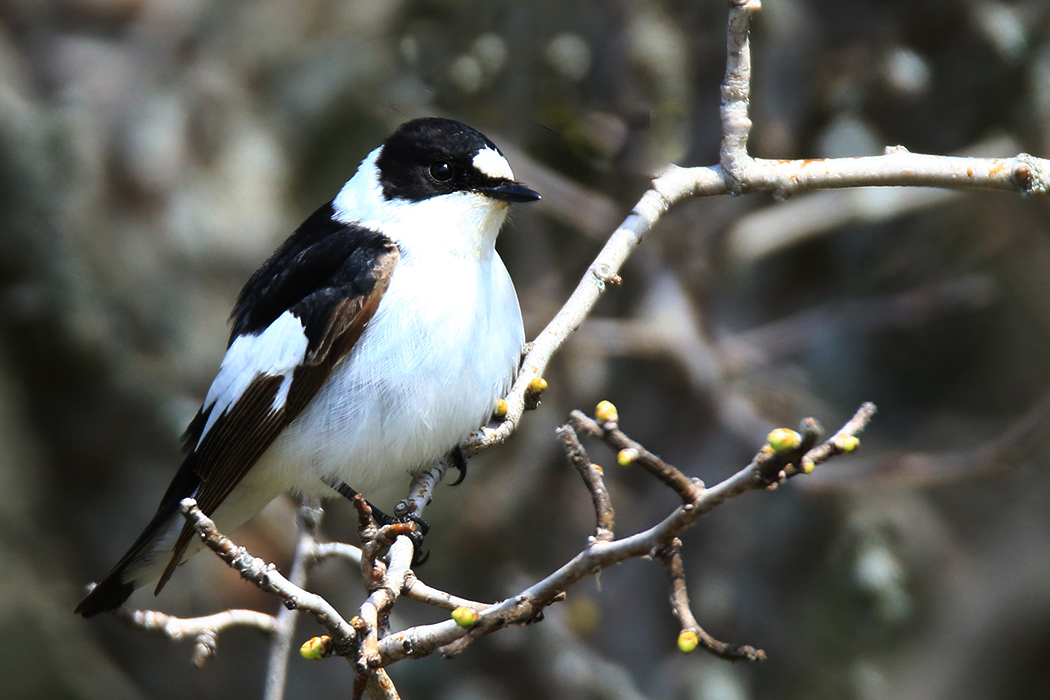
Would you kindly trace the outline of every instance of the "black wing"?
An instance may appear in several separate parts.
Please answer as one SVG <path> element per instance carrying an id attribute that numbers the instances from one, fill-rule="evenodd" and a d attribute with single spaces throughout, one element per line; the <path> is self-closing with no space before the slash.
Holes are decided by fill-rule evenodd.
<path id="1" fill-rule="evenodd" d="M 105 580 L 83 600 L 76 611 L 88 615 L 121 605 L 135 587 L 121 576 L 127 568 L 140 560 L 149 544 L 161 531 L 186 497 L 195 497 L 201 510 L 210 516 L 243 478 L 278 435 L 308 404 L 336 365 L 354 346 L 378 307 L 400 255 L 395 243 L 375 231 L 334 221 L 331 202 L 318 210 L 260 267 L 243 288 L 232 314 L 233 329 L 229 345 L 242 336 L 260 335 L 288 310 L 300 321 L 307 343 L 303 362 L 293 371 L 286 399 L 277 407 L 273 404 L 286 375 L 256 372 L 240 395 L 208 425 L 214 405 L 202 407 L 184 434 L 185 458 L 150 524 Z M 158 593 L 172 574 L 192 536 L 192 529 L 185 525 L 173 549 L 171 559 L 156 587 Z"/>

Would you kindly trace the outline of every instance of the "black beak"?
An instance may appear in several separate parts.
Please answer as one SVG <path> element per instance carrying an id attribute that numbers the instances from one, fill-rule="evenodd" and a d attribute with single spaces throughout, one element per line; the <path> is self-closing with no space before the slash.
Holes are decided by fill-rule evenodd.
<path id="1" fill-rule="evenodd" d="M 492 198 L 509 202 L 522 203 L 536 201 L 541 198 L 540 194 L 528 187 L 518 182 L 506 180 L 493 185 L 478 188 L 479 192 Z"/>

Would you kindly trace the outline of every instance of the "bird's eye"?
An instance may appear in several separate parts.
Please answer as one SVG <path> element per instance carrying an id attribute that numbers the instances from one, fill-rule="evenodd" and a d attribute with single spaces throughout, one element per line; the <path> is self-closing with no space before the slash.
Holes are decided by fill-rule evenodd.
<path id="1" fill-rule="evenodd" d="M 447 162 L 441 161 L 432 164 L 429 169 L 429 173 L 436 181 L 443 182 L 450 180 L 453 175 L 453 166 Z"/>

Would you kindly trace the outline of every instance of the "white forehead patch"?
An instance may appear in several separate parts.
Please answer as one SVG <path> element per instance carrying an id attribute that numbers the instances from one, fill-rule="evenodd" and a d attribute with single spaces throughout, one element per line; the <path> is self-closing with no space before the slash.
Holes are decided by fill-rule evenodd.
<path id="1" fill-rule="evenodd" d="M 509 164 L 505 158 L 494 149 L 486 147 L 478 152 L 474 157 L 472 161 L 473 166 L 482 173 L 490 177 L 513 180 L 514 176 Z"/>

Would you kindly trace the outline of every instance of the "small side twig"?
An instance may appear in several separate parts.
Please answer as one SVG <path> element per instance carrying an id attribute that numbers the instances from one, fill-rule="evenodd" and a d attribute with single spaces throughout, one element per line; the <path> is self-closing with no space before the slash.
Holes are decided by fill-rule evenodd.
<path id="1" fill-rule="evenodd" d="M 803 458 L 814 465 L 818 465 L 825 462 L 832 457 L 850 451 L 849 446 L 853 438 L 864 428 L 874 415 L 877 409 L 873 402 L 865 402 L 850 420 L 828 440 L 822 444 L 808 451 Z"/>
<path id="2" fill-rule="evenodd" d="M 617 451 L 630 450 L 631 463 L 637 464 L 652 474 L 682 497 L 683 501 L 688 503 L 696 498 L 697 490 L 703 488 L 702 481 L 685 476 L 681 471 L 669 464 L 623 433 L 616 422 L 608 421 L 600 423 L 577 409 L 569 414 L 569 424 L 580 432 L 602 440 Z"/>
<path id="3" fill-rule="evenodd" d="M 357 567 L 361 564 L 362 553 L 360 548 L 350 544 L 339 542 L 315 542 L 309 554 L 311 563 L 323 561 L 331 558 L 342 559 Z"/>
<path id="4" fill-rule="evenodd" d="M 492 604 L 478 602 L 462 598 L 430 586 L 421 581 L 413 572 L 409 571 L 405 577 L 402 593 L 413 600 L 442 609 L 450 611 L 461 607 L 465 607 L 480 611 L 487 608 Z"/>
<path id="5" fill-rule="evenodd" d="M 333 641 L 336 654 L 344 656 L 351 652 L 357 634 L 347 621 L 323 598 L 296 585 L 280 573 L 273 565 L 253 556 L 243 547 L 237 545 L 216 528 L 214 522 L 199 509 L 194 499 L 186 498 L 181 503 L 181 511 L 209 549 L 244 578 L 263 590 L 279 596 L 286 607 L 308 612 L 327 630 Z"/>
<path id="6" fill-rule="evenodd" d="M 298 611 L 294 608 L 286 606 L 279 611 L 276 620 L 276 632 L 271 646 L 263 700 L 283 700 L 288 667 L 298 615 Z M 292 584 L 301 588 L 306 585 L 308 567 L 310 563 L 322 514 L 319 502 L 315 499 L 308 499 L 303 502 L 297 515 L 298 539 L 289 579 Z"/>
<path id="7" fill-rule="evenodd" d="M 570 461 L 578 471 L 591 494 L 596 516 L 596 526 L 593 541 L 612 541 L 614 537 L 614 512 L 608 490 L 604 483 L 600 468 L 591 462 L 571 425 L 567 423 L 556 431 Z"/>
<path id="8" fill-rule="evenodd" d="M 139 610 L 122 607 L 115 610 L 114 614 L 120 619 L 144 630 L 158 632 L 173 640 L 192 638 L 196 639 L 192 661 L 199 669 L 215 655 L 218 634 L 229 628 L 239 626 L 255 628 L 267 634 L 276 634 L 278 630 L 277 620 L 274 616 L 253 610 L 233 609 L 206 616 L 191 618 L 179 618 L 154 610 Z"/>
<path id="9" fill-rule="evenodd" d="M 676 537 L 667 545 L 655 553 L 667 568 L 671 585 L 671 594 L 670 598 L 673 610 L 680 623 L 683 633 L 691 632 L 696 636 L 697 644 L 706 651 L 725 660 L 757 662 L 766 660 L 765 652 L 749 645 L 738 645 L 726 643 L 718 640 L 705 631 L 699 624 L 692 612 L 690 607 L 685 574 L 681 553 L 681 541 Z"/>

